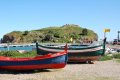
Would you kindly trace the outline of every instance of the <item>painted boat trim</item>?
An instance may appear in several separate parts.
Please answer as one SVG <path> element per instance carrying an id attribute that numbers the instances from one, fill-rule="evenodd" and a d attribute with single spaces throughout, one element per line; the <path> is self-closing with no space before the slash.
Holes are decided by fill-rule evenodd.
<path id="1" fill-rule="evenodd" d="M 92 52 L 96 51 L 104 49 L 103 48 L 101 45 L 100 47 L 96 47 L 91 49 L 79 50 L 68 50 L 68 53 L 73 53 L 86 52 Z M 39 49 L 46 51 L 53 52 L 57 52 L 64 51 L 59 49 L 54 49 L 44 48 L 40 46 L 39 45 Z"/>
<path id="2" fill-rule="evenodd" d="M 17 66 L 0 66 L 0 69 L 9 70 L 28 70 L 41 69 L 53 69 L 64 68 L 66 64 L 67 63 L 61 63 L 57 64 L 46 64 L 40 65 L 42 64 L 38 65 L 31 65 Z"/>

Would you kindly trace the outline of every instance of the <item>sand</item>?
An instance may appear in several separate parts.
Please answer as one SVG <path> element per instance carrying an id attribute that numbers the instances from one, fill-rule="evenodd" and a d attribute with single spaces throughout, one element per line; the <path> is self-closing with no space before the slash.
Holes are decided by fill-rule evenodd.
<path id="1" fill-rule="evenodd" d="M 46 70 L 32 71 L 26 71 L 22 72 L 18 71 L 2 71 L 1 69 L 0 74 L 0 80 L 120 80 L 120 63 L 116 62 L 116 60 L 111 60 L 107 61 L 97 61 L 93 64 L 89 64 L 73 63 L 67 64 L 65 68 L 61 69 L 54 69 L 56 70 L 50 69 Z"/>

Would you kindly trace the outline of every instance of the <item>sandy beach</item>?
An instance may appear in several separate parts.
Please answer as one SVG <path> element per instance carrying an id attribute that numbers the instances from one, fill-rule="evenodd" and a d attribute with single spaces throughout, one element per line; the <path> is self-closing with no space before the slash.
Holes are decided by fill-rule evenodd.
<path id="1" fill-rule="evenodd" d="M 71 63 L 67 64 L 67 66 L 66 67 L 62 69 L 48 70 L 31 71 L 26 71 L 22 72 L 18 71 L 2 71 L 1 69 L 0 74 L 0 80 L 120 80 L 120 63 L 119 63 L 114 60 L 110 60 L 108 61 L 96 61 L 95 64 L 87 64 L 75 63 Z"/>

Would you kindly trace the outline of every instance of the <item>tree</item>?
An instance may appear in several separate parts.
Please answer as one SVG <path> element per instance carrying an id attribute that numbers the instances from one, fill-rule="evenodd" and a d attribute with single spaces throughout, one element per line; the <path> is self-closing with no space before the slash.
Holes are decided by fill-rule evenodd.
<path id="1" fill-rule="evenodd" d="M 54 37 L 59 38 L 60 38 L 60 34 L 56 32 L 54 35 Z"/>
<path id="2" fill-rule="evenodd" d="M 52 41 L 53 39 L 53 35 L 51 34 L 47 34 L 44 39 L 46 41 Z"/>
<path id="3" fill-rule="evenodd" d="M 30 31 L 24 31 L 23 35 L 27 35 L 29 32 Z"/>
<path id="4" fill-rule="evenodd" d="M 82 31 L 82 35 L 87 35 L 88 33 L 88 31 L 85 27 Z"/>

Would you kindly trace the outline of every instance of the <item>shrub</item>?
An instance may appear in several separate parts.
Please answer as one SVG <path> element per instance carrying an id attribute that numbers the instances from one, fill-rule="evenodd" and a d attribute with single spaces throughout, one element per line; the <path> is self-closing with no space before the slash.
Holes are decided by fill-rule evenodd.
<path id="1" fill-rule="evenodd" d="M 105 55 L 101 57 L 100 60 L 101 61 L 112 60 L 113 57 L 111 56 Z"/>
<path id="2" fill-rule="evenodd" d="M 13 57 L 17 58 L 21 58 L 24 57 L 22 58 L 29 57 L 35 57 L 37 55 L 36 51 L 32 51 L 23 53 L 22 54 L 17 51 L 1 51 L 0 54 L 0 56 Z"/>
<path id="3" fill-rule="evenodd" d="M 120 59 L 116 60 L 116 61 L 120 63 Z"/>
<path id="4" fill-rule="evenodd" d="M 12 56 L 16 56 L 20 54 L 19 52 L 15 51 L 1 51 L 0 54 L 1 56 L 5 56 L 9 57 L 7 56 L 11 57 Z"/>
<path id="5" fill-rule="evenodd" d="M 120 54 L 119 53 L 117 54 L 113 54 L 113 58 L 120 59 Z"/>

